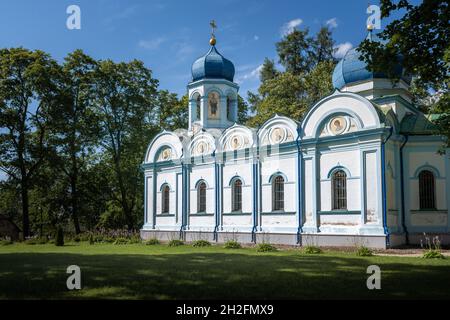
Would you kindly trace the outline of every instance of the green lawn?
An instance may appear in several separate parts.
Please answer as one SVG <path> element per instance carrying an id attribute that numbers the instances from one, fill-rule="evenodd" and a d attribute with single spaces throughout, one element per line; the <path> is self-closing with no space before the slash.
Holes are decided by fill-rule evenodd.
<path id="1" fill-rule="evenodd" d="M 90 298 L 153 299 L 218 299 L 222 298 L 237 299 L 268 298 L 272 299 L 363 298 L 450 298 L 450 259 L 440 260 L 428 260 L 420 258 L 394 257 L 357 257 L 354 253 L 338 252 L 328 252 L 318 255 L 306 255 L 295 249 L 269 253 L 259 253 L 253 248 L 234 250 L 217 247 L 195 248 L 190 246 L 170 247 L 164 245 L 150 246 L 140 244 L 126 245 L 90 244 L 82 243 L 57 247 L 53 245 L 33 245 L 17 244 L 0 247 L 0 299 L 26 299 L 45 298 L 55 299 Z M 68 291 L 66 287 L 66 267 L 73 264 L 80 266 L 82 274 L 82 290 Z M 366 286 L 366 267 L 372 264 L 379 265 L 382 271 L 381 290 L 368 290 Z"/>

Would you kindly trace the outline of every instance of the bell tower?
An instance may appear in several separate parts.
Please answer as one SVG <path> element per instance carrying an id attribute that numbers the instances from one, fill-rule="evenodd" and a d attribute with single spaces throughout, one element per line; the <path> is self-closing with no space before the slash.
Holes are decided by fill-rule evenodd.
<path id="1" fill-rule="evenodd" d="M 216 39 L 214 31 L 217 27 L 214 21 L 211 21 L 212 32 L 210 42 L 210 48 L 208 52 L 193 63 L 191 71 L 192 73 L 192 80 L 187 86 L 189 97 L 189 131 L 192 132 L 202 128 L 213 128 L 223 130 L 233 125 L 238 119 L 238 92 L 239 86 L 233 82 L 235 71 L 233 63 L 221 55 L 216 48 Z"/>

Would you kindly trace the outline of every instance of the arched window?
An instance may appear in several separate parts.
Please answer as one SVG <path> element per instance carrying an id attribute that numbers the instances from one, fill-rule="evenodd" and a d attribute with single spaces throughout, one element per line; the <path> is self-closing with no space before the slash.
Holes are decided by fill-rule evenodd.
<path id="1" fill-rule="evenodd" d="M 197 95 L 196 102 L 196 120 L 200 120 L 201 114 L 201 99 L 200 95 Z"/>
<path id="2" fill-rule="evenodd" d="M 206 212 L 206 183 L 204 182 L 202 182 L 198 184 L 197 191 L 197 212 L 200 213 Z"/>
<path id="3" fill-rule="evenodd" d="M 284 209 L 284 179 L 282 176 L 278 176 L 273 179 L 272 186 L 272 211 L 283 211 Z"/>
<path id="4" fill-rule="evenodd" d="M 334 172 L 332 176 L 332 210 L 347 210 L 347 204 L 346 181 L 346 174 L 343 170 L 339 170 Z"/>
<path id="5" fill-rule="evenodd" d="M 422 170 L 419 175 L 419 189 L 420 209 L 435 209 L 435 180 L 434 175 L 431 171 L 427 170 Z"/>
<path id="6" fill-rule="evenodd" d="M 240 179 L 237 179 L 233 182 L 232 187 L 232 211 L 234 212 L 238 212 L 242 211 L 242 183 Z"/>
<path id="7" fill-rule="evenodd" d="M 162 189 L 162 206 L 161 213 L 169 213 L 170 195 L 170 189 L 168 185 L 164 185 Z"/>

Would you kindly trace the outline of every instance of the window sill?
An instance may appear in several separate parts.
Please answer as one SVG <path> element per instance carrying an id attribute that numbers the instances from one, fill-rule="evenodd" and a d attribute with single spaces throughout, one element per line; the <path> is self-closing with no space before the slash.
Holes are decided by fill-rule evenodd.
<path id="1" fill-rule="evenodd" d="M 232 212 L 222 213 L 223 216 L 237 216 L 246 215 L 250 215 L 253 213 L 249 212 L 242 212 L 238 211 L 240 212 Z"/>
<path id="2" fill-rule="evenodd" d="M 191 213 L 188 215 L 193 216 L 214 216 L 214 213 L 211 213 L 201 212 L 199 213 Z"/>
<path id="3" fill-rule="evenodd" d="M 361 211 L 355 210 L 333 210 L 329 211 L 318 211 L 318 214 L 321 215 L 357 215 L 361 214 Z"/>
<path id="4" fill-rule="evenodd" d="M 278 211 L 272 211 L 270 212 L 261 212 L 261 215 L 294 215 L 297 213 L 295 212 Z"/>
<path id="5" fill-rule="evenodd" d="M 171 217 L 175 216 L 175 214 L 165 213 L 159 213 L 161 214 L 156 214 L 157 217 Z"/>

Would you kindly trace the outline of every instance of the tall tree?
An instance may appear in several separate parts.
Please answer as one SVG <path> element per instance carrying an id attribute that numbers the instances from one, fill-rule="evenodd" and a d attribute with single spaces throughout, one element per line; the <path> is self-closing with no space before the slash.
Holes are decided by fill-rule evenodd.
<path id="1" fill-rule="evenodd" d="M 29 205 L 29 191 L 32 184 L 34 175 L 44 160 L 47 152 L 47 131 L 48 121 L 47 114 L 49 106 L 54 102 L 57 89 L 57 64 L 50 56 L 41 51 L 32 51 L 22 48 L 0 49 L 0 166 L 1 170 L 7 173 L 9 178 L 17 182 L 21 195 L 23 234 L 24 238 L 30 236 Z"/>
<path id="2" fill-rule="evenodd" d="M 302 73 L 308 72 L 314 66 L 314 55 L 312 49 L 314 39 L 309 36 L 309 29 L 299 30 L 296 27 L 292 32 L 284 36 L 282 40 L 276 43 L 276 47 L 280 63 L 284 66 L 286 70 L 294 75 L 299 75 Z"/>
<path id="3" fill-rule="evenodd" d="M 134 60 L 128 63 L 115 63 L 110 60 L 100 62 L 95 77 L 95 85 L 96 95 L 94 103 L 97 110 L 101 132 L 101 146 L 106 152 L 104 156 L 105 160 L 110 162 L 112 198 L 120 207 L 124 215 L 129 229 L 135 228 L 137 219 L 136 212 L 138 199 L 141 194 L 140 183 L 142 179 L 140 166 L 145 149 L 155 130 L 147 121 L 148 115 L 157 103 L 157 89 L 158 81 L 152 78 L 151 71 L 145 67 L 141 61 Z"/>
<path id="4" fill-rule="evenodd" d="M 362 43 L 359 49 L 371 70 L 386 72 L 391 78 L 396 79 L 395 67 L 400 58 L 406 73 L 416 76 L 415 83 L 422 92 L 437 93 L 434 99 L 428 99 L 434 102 L 429 111 L 443 114 L 437 122 L 440 128 L 441 133 L 449 137 L 447 144 L 450 147 L 450 98 L 449 94 L 450 76 L 450 30 L 448 22 L 450 17 L 450 7 L 447 0 L 425 0 L 416 5 L 412 5 L 409 1 L 405 0 L 394 1 L 390 0 L 381 0 L 381 14 L 383 19 L 399 11 L 405 11 L 403 16 L 390 22 L 383 31 L 377 34 L 381 41 L 367 40 Z"/>
<path id="5" fill-rule="evenodd" d="M 157 106 L 159 109 L 159 126 L 166 129 L 171 130 L 182 128 L 186 128 L 188 125 L 188 96 L 186 95 L 182 96 L 179 100 L 177 95 L 166 90 L 162 90 L 158 92 L 157 101 L 158 101 Z"/>
<path id="6" fill-rule="evenodd" d="M 52 142 L 56 153 L 54 158 L 53 164 L 63 172 L 70 190 L 70 209 L 75 231 L 77 234 L 81 232 L 79 219 L 81 191 L 79 187 L 79 183 L 81 171 L 86 169 L 87 164 L 88 154 L 93 151 L 98 135 L 96 123 L 96 118 L 92 106 L 91 101 L 94 95 L 93 86 L 93 76 L 97 65 L 95 60 L 85 54 L 80 50 L 76 50 L 65 58 L 62 68 L 62 85 L 59 97 L 61 102 L 53 107 L 51 112 L 52 120 L 52 128 L 51 132 Z"/>
<path id="7" fill-rule="evenodd" d="M 262 67 L 260 71 L 260 79 L 261 83 L 263 83 L 268 80 L 270 80 L 276 77 L 279 73 L 280 72 L 276 69 L 274 61 L 266 57 L 263 63 Z"/>
<path id="8" fill-rule="evenodd" d="M 335 60 L 333 56 L 335 51 L 334 47 L 335 43 L 333 39 L 331 30 L 327 26 L 323 26 L 318 32 L 315 37 L 313 43 L 313 51 L 312 55 L 314 58 L 315 65 L 316 64 L 327 61 L 333 61 Z"/>

